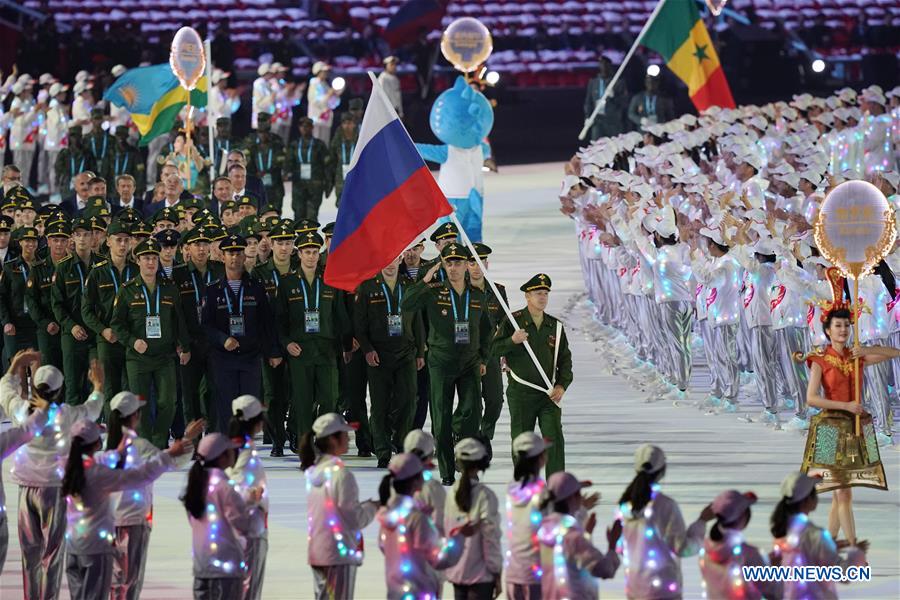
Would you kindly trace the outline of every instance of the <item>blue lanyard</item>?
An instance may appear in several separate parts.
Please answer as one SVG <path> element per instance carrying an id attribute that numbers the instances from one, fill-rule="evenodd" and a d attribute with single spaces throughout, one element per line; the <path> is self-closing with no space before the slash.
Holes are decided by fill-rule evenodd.
<path id="1" fill-rule="evenodd" d="M 320 302 L 320 279 L 316 276 L 315 283 L 315 291 L 316 301 L 313 307 L 312 311 L 318 311 Z M 307 284 L 305 277 L 301 274 L 301 284 L 303 289 L 304 303 L 304 307 L 306 311 L 310 310 L 308 301 Z"/>
<path id="2" fill-rule="evenodd" d="M 259 167 L 260 172 L 268 172 L 271 168 L 272 164 L 273 152 L 270 147 L 268 154 L 267 161 L 265 168 L 264 168 L 261 155 L 259 153 L 257 156 L 257 160 Z"/>
<path id="3" fill-rule="evenodd" d="M 84 288 L 85 279 L 80 259 L 76 258 L 76 269 L 77 269 L 80 281 L 80 287 L 83 294 Z"/>
<path id="4" fill-rule="evenodd" d="M 308 149 L 305 164 L 311 164 L 311 154 L 314 143 L 311 139 Z M 303 140 L 301 139 L 298 143 L 298 149 L 297 153 L 298 155 L 298 161 L 302 164 L 304 164 L 301 154 L 302 150 L 302 146 Z"/>
<path id="5" fill-rule="evenodd" d="M 604 80 L 601 78 L 599 79 L 598 90 L 598 99 L 602 97 L 605 91 L 606 84 Z"/>
<path id="6" fill-rule="evenodd" d="M 456 306 L 455 297 L 455 291 L 450 287 L 449 289 L 452 308 L 453 313 L 455 321 L 459 321 L 458 315 L 458 311 Z M 469 316 L 469 310 L 470 288 L 467 287 L 466 291 L 464 321 L 468 322 Z"/>
<path id="7" fill-rule="evenodd" d="M 229 315 L 234 315 L 230 297 L 231 293 L 232 293 L 230 285 L 226 281 L 224 286 L 225 292 L 225 297 L 228 309 Z M 238 307 L 238 311 L 237 315 L 243 315 L 243 302 L 244 294 L 243 283 L 242 281 L 239 291 Z"/>
<path id="8" fill-rule="evenodd" d="M 342 143 L 341 147 L 342 153 L 342 164 L 349 164 L 349 160 L 347 154 L 346 147 L 346 143 Z M 350 158 L 352 158 L 353 153 L 355 149 L 355 143 L 350 146 Z"/>
<path id="9" fill-rule="evenodd" d="M 657 97 L 656 96 L 652 96 L 645 95 L 645 113 L 649 115 L 655 115 L 656 113 L 655 109 Z"/>
<path id="10" fill-rule="evenodd" d="M 145 284 L 142 284 L 142 291 L 144 295 L 145 299 L 147 315 L 149 316 L 152 315 L 151 310 L 151 306 L 147 288 Z M 155 305 L 156 309 L 155 313 L 158 317 L 160 313 L 160 285 L 161 284 L 157 283 L 155 294 Z"/>
<path id="11" fill-rule="evenodd" d="M 387 311 L 389 315 L 393 314 L 391 302 L 391 295 L 388 288 L 383 281 L 381 284 L 383 290 L 387 305 Z M 397 315 L 401 315 L 401 311 L 400 304 L 402 303 L 402 299 L 403 291 L 402 285 L 398 280 L 397 285 L 398 298 Z"/>
<path id="12" fill-rule="evenodd" d="M 115 176 L 124 173 L 127 169 L 129 156 L 126 152 L 125 157 L 123 162 L 121 172 L 119 169 L 119 155 L 117 154 L 115 158 L 115 163 L 114 170 Z"/>
<path id="13" fill-rule="evenodd" d="M 196 271 L 191 271 L 191 276 L 194 290 L 195 298 L 196 302 L 199 307 L 200 301 L 199 286 L 196 277 Z M 211 273 L 208 268 L 206 275 L 206 280 L 207 286 L 210 282 L 211 278 Z"/>
<path id="14" fill-rule="evenodd" d="M 104 134 L 103 138 L 103 142 L 102 151 L 99 157 L 101 160 L 105 157 L 107 146 L 108 139 Z M 90 141 L 91 141 L 92 152 L 95 156 L 97 155 L 96 148 L 96 138 L 92 136 Z"/>
<path id="15" fill-rule="evenodd" d="M 85 162 L 86 158 L 82 157 L 80 165 L 78 171 L 75 170 L 75 161 L 74 157 L 70 157 L 70 171 L 72 179 L 75 175 L 84 171 Z"/>
<path id="16" fill-rule="evenodd" d="M 28 266 L 23 259 L 22 264 L 22 270 L 23 278 L 27 288 L 27 284 L 29 276 Z"/>
<path id="17" fill-rule="evenodd" d="M 116 294 L 118 294 L 119 286 L 119 281 L 114 268 L 110 265 L 109 270 L 114 286 Z M 126 265 L 126 266 L 123 272 L 125 276 L 125 281 L 127 281 L 131 278 L 129 277 L 130 271 L 130 265 Z"/>

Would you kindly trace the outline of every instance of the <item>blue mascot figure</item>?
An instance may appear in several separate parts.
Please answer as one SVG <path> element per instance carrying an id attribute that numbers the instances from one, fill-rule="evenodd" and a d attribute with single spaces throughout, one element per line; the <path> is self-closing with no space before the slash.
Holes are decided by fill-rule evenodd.
<path id="1" fill-rule="evenodd" d="M 443 92 L 435 101 L 430 112 L 430 128 L 443 145 L 415 144 L 425 160 L 441 164 L 438 183 L 454 210 L 467 235 L 473 242 L 482 240 L 483 201 L 484 186 L 482 169 L 485 159 L 490 158 L 490 146 L 484 141 L 492 129 L 494 117 L 492 108 L 487 98 L 480 92 L 474 89 L 461 76 L 456 79 L 453 87 Z"/>

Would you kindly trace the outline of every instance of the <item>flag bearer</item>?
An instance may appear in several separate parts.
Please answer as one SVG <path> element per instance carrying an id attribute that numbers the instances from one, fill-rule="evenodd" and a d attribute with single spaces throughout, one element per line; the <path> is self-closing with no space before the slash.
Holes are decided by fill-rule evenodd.
<path id="1" fill-rule="evenodd" d="M 541 434 L 553 443 L 547 452 L 547 475 L 564 469 L 564 442 L 561 424 L 561 403 L 564 392 L 572 382 L 572 359 L 562 322 L 544 311 L 548 302 L 551 280 L 546 274 L 537 274 L 520 287 L 526 297 L 527 308 L 512 313 L 520 327 L 514 330 L 508 319 L 503 321 L 494 337 L 492 351 L 495 356 L 505 357 L 509 371 L 507 393 L 510 416 L 511 438 L 515 439 L 522 431 L 533 431 L 536 421 L 540 427 Z M 548 376 L 553 387 L 550 394 L 545 390 L 543 380 L 523 345 L 527 339 L 544 372 Z"/>

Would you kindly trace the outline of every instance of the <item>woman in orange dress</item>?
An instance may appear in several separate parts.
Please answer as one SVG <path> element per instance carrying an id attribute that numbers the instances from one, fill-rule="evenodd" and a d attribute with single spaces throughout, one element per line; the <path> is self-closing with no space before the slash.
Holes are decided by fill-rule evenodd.
<path id="1" fill-rule="evenodd" d="M 852 507 L 852 486 L 861 486 L 888 489 L 871 416 L 864 409 L 861 403 L 855 402 L 855 386 L 862 386 L 863 378 L 862 369 L 899 355 L 897 350 L 876 346 L 852 348 L 847 345 L 851 334 L 852 314 L 844 303 L 834 302 L 830 311 L 823 313 L 823 330 L 831 344 L 804 357 L 810 369 L 807 397 L 808 405 L 821 410 L 811 420 L 801 471 L 821 478 L 816 491 L 834 491 L 828 524 L 829 531 L 835 540 L 841 530 L 851 545 L 857 542 Z M 854 358 L 859 358 L 860 369 L 854 381 Z M 857 435 L 855 425 L 856 415 L 860 416 L 861 435 Z"/>

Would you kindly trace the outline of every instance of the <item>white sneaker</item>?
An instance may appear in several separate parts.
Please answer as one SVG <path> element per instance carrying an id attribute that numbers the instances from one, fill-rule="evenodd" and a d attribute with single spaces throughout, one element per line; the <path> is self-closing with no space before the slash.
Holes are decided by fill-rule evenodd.
<path id="1" fill-rule="evenodd" d="M 793 399 L 789 398 L 783 399 L 783 403 L 786 409 L 791 410 L 795 408 L 796 404 Z"/>
<path id="2" fill-rule="evenodd" d="M 780 422 L 777 414 L 769 411 L 770 410 L 764 410 L 759 421 L 767 426 L 774 427 L 775 430 L 780 430 L 781 428 Z"/>
<path id="3" fill-rule="evenodd" d="M 892 436 L 885 434 L 881 432 L 877 432 L 876 437 L 879 447 L 890 447 L 895 445 Z"/>
<path id="4" fill-rule="evenodd" d="M 715 414 L 716 409 L 722 406 L 722 399 L 717 397 L 710 393 L 703 401 L 699 403 L 698 408 L 704 411 L 708 414 Z"/>
<path id="5" fill-rule="evenodd" d="M 792 419 L 783 426 L 784 429 L 790 431 L 803 431 L 808 430 L 809 426 L 809 421 L 796 415 Z"/>
<path id="6" fill-rule="evenodd" d="M 669 392 L 669 388 L 668 384 L 663 383 L 654 388 L 651 389 L 647 397 L 644 401 L 646 403 L 652 403 L 657 402 L 663 399 Z"/>
<path id="7" fill-rule="evenodd" d="M 686 391 L 683 391 L 676 388 L 672 388 L 670 392 L 665 395 L 663 399 L 667 401 L 671 401 L 674 407 L 681 407 L 688 406 L 687 397 Z"/>
<path id="8" fill-rule="evenodd" d="M 727 400 L 722 400 L 722 404 L 719 410 L 720 413 L 729 414 L 736 413 L 738 408 L 736 404 L 731 402 Z"/>

